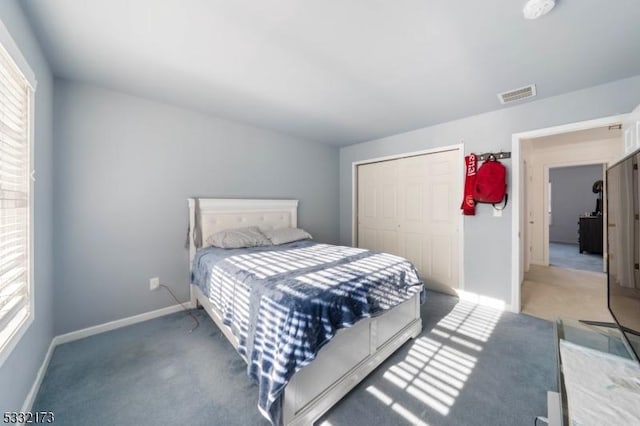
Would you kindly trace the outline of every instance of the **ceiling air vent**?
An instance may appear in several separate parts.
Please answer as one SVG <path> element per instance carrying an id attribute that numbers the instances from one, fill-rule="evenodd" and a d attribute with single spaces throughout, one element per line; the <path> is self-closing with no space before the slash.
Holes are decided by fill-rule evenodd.
<path id="1" fill-rule="evenodd" d="M 498 94 L 498 98 L 502 104 L 505 104 L 523 99 L 535 96 L 536 94 L 536 88 L 534 84 L 527 86 L 516 89 Z"/>

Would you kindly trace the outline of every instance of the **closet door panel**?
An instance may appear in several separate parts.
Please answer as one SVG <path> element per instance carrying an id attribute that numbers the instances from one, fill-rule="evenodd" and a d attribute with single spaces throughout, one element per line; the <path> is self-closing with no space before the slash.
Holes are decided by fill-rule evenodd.
<path id="1" fill-rule="evenodd" d="M 462 192 L 458 151 L 447 151 L 428 156 L 429 160 L 427 165 L 428 179 L 426 225 L 429 248 L 425 261 L 428 265 L 429 274 L 428 278 L 433 288 L 438 289 L 444 286 L 455 289 L 459 287 L 459 242 L 459 221 L 460 215 L 459 202 Z"/>
<path id="2" fill-rule="evenodd" d="M 425 249 L 424 251 L 425 238 L 422 233 L 403 232 L 402 236 L 403 240 L 402 243 L 404 257 L 411 261 L 419 272 L 423 271 L 425 262 L 424 261 Z"/>
<path id="3" fill-rule="evenodd" d="M 463 167 L 459 163 L 459 151 L 455 150 L 362 165 L 358 167 L 358 247 L 384 251 L 407 258 L 415 265 L 427 287 L 441 290 L 445 288 L 458 288 L 458 226 L 460 214 L 458 204 L 461 192 L 461 175 Z"/>
<path id="4" fill-rule="evenodd" d="M 397 177 L 398 165 L 393 162 L 380 162 L 358 166 L 358 247 L 393 253 L 397 253 L 399 244 L 398 240 L 399 236 L 397 223 L 398 211 L 398 181 Z"/>

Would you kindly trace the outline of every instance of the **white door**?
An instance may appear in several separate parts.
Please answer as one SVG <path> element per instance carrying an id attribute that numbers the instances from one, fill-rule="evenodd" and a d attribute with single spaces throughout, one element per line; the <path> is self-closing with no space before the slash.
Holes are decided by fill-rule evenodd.
<path id="1" fill-rule="evenodd" d="M 447 151 L 358 166 L 358 247 L 385 251 L 405 257 L 415 265 L 427 287 L 440 290 L 459 288 L 459 246 L 460 200 L 462 195 L 461 178 L 462 168 L 458 150 Z"/>
<path id="2" fill-rule="evenodd" d="M 358 246 L 374 250 L 397 254 L 399 250 L 398 207 L 398 191 L 399 187 L 398 172 L 398 163 L 394 161 L 386 161 L 358 166 Z"/>

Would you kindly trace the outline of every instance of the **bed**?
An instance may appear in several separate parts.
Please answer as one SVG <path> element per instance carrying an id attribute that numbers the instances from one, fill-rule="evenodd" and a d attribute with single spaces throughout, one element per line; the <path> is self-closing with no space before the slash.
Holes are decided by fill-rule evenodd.
<path id="1" fill-rule="evenodd" d="M 191 298 L 193 305 L 203 307 L 248 365 L 248 375 L 259 382 L 258 407 L 263 415 L 275 424 L 294 425 L 310 425 L 328 410 L 387 358 L 408 340 L 417 336 L 422 328 L 420 312 L 421 283 L 412 282 L 398 291 L 400 296 L 382 312 L 377 306 L 369 312 L 358 312 L 357 318 L 340 318 L 340 325 L 329 327 L 327 318 L 334 322 L 334 314 L 317 314 L 323 321 L 314 329 L 320 329 L 322 337 L 311 341 L 305 337 L 304 345 L 290 350 L 293 358 L 292 365 L 285 373 L 281 364 L 274 362 L 269 351 L 255 356 L 258 338 L 247 339 L 247 327 L 253 327 L 247 318 L 259 318 L 261 311 L 268 309 L 270 300 L 280 300 L 283 294 L 296 293 L 291 288 L 306 279 L 326 280 L 330 264 L 342 274 L 354 275 L 356 270 L 367 271 L 367 266 L 375 262 L 389 261 L 392 256 L 384 253 L 372 253 L 361 249 L 301 241 L 271 248 L 234 249 L 222 254 L 223 249 L 196 249 L 212 234 L 222 230 L 251 226 L 257 226 L 264 230 L 297 227 L 297 200 L 193 199 L 189 199 L 189 255 L 192 272 Z M 285 275 L 256 277 L 255 268 L 250 274 L 242 262 L 253 265 L 263 262 L 265 254 L 277 260 L 277 265 L 287 265 L 281 261 L 284 257 L 302 259 L 308 270 L 304 272 L 286 271 L 293 275 L 285 286 Z M 231 309 L 234 318 L 220 301 L 220 295 L 206 284 L 217 280 L 221 283 L 232 281 L 228 286 L 237 305 Z M 271 280 L 272 288 L 285 289 L 274 298 L 255 297 L 257 279 Z M 273 370 L 282 372 L 274 379 L 259 381 L 266 373 L 254 365 L 257 358 L 264 364 L 263 358 L 268 359 Z M 413 281 L 404 263 L 395 262 L 403 280 Z M 279 329 L 272 336 L 262 337 L 269 344 L 283 331 Z M 339 257 L 350 263 L 336 267 L 333 261 Z M 337 311 L 352 313 L 353 309 L 343 307 Z M 314 316 L 318 311 L 318 305 L 312 310 Z M 320 265 L 327 258 L 327 267 Z M 394 269 L 385 267 L 385 274 Z M 282 349 L 274 349 L 279 355 Z"/>

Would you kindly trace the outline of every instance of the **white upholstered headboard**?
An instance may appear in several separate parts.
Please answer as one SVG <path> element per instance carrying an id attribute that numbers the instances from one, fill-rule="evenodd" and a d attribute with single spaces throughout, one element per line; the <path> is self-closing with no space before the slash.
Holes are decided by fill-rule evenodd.
<path id="1" fill-rule="evenodd" d="M 199 225 L 203 243 L 212 234 L 221 230 L 252 226 L 257 226 L 265 230 L 297 226 L 297 212 L 298 200 L 270 200 L 198 198 L 200 216 Z M 190 259 L 195 254 L 194 233 L 196 221 L 196 198 L 188 198 L 189 210 L 189 235 Z"/>
<path id="2" fill-rule="evenodd" d="M 298 200 L 278 200 L 199 198 L 188 198 L 189 212 L 189 270 L 191 270 L 192 261 L 197 248 L 194 241 L 194 232 L 201 232 L 201 241 L 205 242 L 210 235 L 221 230 L 252 226 L 257 226 L 264 230 L 275 229 L 286 227 L 297 227 L 297 214 Z M 196 203 L 199 208 L 199 218 L 196 222 Z M 192 291 L 192 301 L 195 302 Z M 196 229 L 197 222 L 200 230 Z"/>

